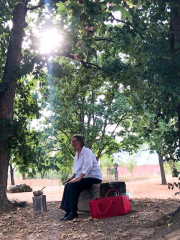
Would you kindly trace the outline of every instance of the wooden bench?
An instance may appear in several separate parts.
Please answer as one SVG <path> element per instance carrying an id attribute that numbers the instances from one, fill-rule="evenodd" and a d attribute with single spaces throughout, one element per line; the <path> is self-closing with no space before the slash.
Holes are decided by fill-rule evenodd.
<path id="1" fill-rule="evenodd" d="M 125 182 L 111 182 L 107 183 L 103 183 L 94 185 L 89 189 L 83 191 L 80 195 L 78 203 L 78 211 L 89 212 L 90 212 L 89 207 L 89 201 L 93 200 L 93 199 L 101 197 L 105 197 L 106 193 L 111 189 L 114 189 L 118 190 L 120 194 L 126 194 L 126 187 Z M 113 196 L 114 194 L 114 192 L 112 192 L 108 195 Z"/>

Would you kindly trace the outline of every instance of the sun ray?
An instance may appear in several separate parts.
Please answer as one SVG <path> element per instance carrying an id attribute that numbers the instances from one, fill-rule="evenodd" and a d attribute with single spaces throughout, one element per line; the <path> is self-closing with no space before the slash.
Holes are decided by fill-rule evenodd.
<path id="1" fill-rule="evenodd" d="M 49 53 L 53 50 L 55 50 L 59 45 L 60 47 L 60 44 L 62 40 L 62 35 L 59 33 L 58 33 L 57 29 L 53 28 L 54 29 L 49 29 L 41 33 L 40 38 L 40 47 L 39 49 L 41 54 L 48 53 Z"/>

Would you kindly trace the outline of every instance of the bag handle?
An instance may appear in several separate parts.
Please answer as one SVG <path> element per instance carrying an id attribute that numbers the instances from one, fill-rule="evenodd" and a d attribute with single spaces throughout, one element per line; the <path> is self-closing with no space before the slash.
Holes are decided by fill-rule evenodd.
<path id="1" fill-rule="evenodd" d="M 99 203 L 96 204 L 97 210 L 100 216 L 101 215 L 102 215 L 106 213 L 109 209 L 114 201 L 112 200 L 110 200 L 110 202 L 108 206 L 104 212 L 100 212 L 99 208 L 97 207 L 101 204 Z"/>
<path id="2" fill-rule="evenodd" d="M 117 193 L 118 197 L 119 195 L 119 191 L 115 189 L 111 189 L 106 193 L 105 197 L 107 197 L 110 191 L 111 192 L 112 191 Z"/>

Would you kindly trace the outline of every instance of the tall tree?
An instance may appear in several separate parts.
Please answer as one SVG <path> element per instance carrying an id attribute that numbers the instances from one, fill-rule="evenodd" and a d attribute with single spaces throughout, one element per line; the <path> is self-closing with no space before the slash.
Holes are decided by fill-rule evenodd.
<path id="1" fill-rule="evenodd" d="M 178 58 L 179 60 L 179 56 L 180 46 L 179 48 L 180 40 L 180 27 L 178 23 L 180 20 L 180 5 L 178 1 L 176 0 L 174 0 L 170 2 L 170 8 L 171 12 L 170 17 L 170 34 L 171 52 L 174 57 L 173 66 L 176 71 L 176 73 L 174 81 L 175 81 L 178 83 L 180 82 L 179 73 L 179 64 Z M 179 148 L 177 154 L 178 158 L 180 158 L 180 99 L 178 98 L 176 107 L 178 119 L 178 128 L 179 144 Z"/>
<path id="2" fill-rule="evenodd" d="M 1 38 L 1 51 L 0 55 L 2 55 L 0 75 L 1 73 L 0 90 L 0 125 L 4 132 L 3 133 L 0 139 L 0 203 L 7 202 L 6 190 L 7 186 L 7 172 L 9 163 L 10 155 L 6 141 L 11 134 L 9 130 L 9 125 L 13 119 L 13 105 L 17 82 L 20 78 L 28 72 L 32 71 L 35 62 L 35 58 L 28 58 L 31 68 L 23 68 L 22 53 L 22 46 L 24 35 L 24 29 L 27 28 L 26 18 L 29 11 L 37 11 L 37 9 L 41 12 L 39 16 L 45 16 L 45 14 L 42 10 L 42 6 L 44 5 L 44 0 L 37 1 L 37 7 L 31 4 L 30 0 L 14 0 L 10 1 L 4 0 L 1 3 L 1 12 L 2 20 L 0 23 L 3 34 Z M 62 49 L 60 55 L 79 60 L 79 56 L 74 54 L 72 50 L 75 45 L 76 38 L 72 29 L 78 28 L 78 24 L 81 25 L 80 31 L 82 30 L 82 26 L 88 22 L 91 17 L 89 10 L 89 7 L 93 10 L 92 15 L 95 11 L 96 16 L 99 11 L 99 6 L 102 11 L 106 11 L 100 7 L 100 2 L 94 3 L 85 0 L 83 8 L 79 5 L 83 2 L 69 1 L 62 0 L 61 3 L 67 2 L 64 9 L 64 5 L 60 5 L 61 12 L 66 15 L 66 6 L 69 12 L 68 18 L 72 23 L 70 28 L 67 32 L 67 26 L 65 22 L 65 29 L 63 29 L 68 43 L 64 52 Z M 53 13 L 57 8 L 55 4 L 58 2 L 54 0 L 49 3 L 49 10 Z M 96 64 L 90 63 L 87 66 L 86 60 L 81 59 L 81 63 L 84 67 L 88 68 Z M 79 17 L 79 12 L 82 15 L 84 10 L 85 15 L 84 24 Z M 8 24 L 8 20 L 12 21 L 13 28 L 11 30 Z M 92 32 L 92 29 L 86 28 L 83 33 Z M 32 51 L 29 51 L 30 56 L 33 56 Z M 26 34 L 31 36 L 32 31 Z M 101 15 L 100 17 L 101 21 L 104 21 Z M 104 2 L 103 5 L 106 6 L 107 2 Z M 37 55 L 36 51 L 33 55 Z M 43 62 L 42 58 L 39 62 Z M 96 20 L 97 23 L 100 20 Z M 88 46 L 86 46 L 87 50 Z"/>
<path id="3" fill-rule="evenodd" d="M 129 122 L 132 118 L 133 113 L 131 107 L 128 103 L 126 97 L 113 86 L 109 86 L 108 79 L 108 75 L 104 76 L 100 70 L 96 71 L 92 70 L 88 71 L 79 67 L 79 64 L 71 65 L 69 61 L 66 60 L 66 65 L 58 67 L 61 71 L 56 74 L 53 69 L 57 67 L 58 62 L 54 62 L 51 69 L 54 74 L 52 80 L 53 84 L 51 92 L 53 93 L 53 98 L 50 98 L 51 108 L 53 112 L 51 119 L 51 123 L 52 125 L 48 133 L 54 140 L 56 148 L 67 154 L 68 151 L 72 155 L 72 149 L 68 150 L 64 145 L 71 140 L 72 135 L 78 133 L 83 134 L 86 138 L 86 146 L 92 148 L 95 153 L 98 160 L 103 154 L 110 155 L 114 152 L 120 150 L 120 145 L 116 142 L 116 137 L 125 135 L 125 131 L 119 131 L 120 127 L 127 127 Z M 119 87 L 117 83 L 115 87 Z"/>
<path id="4" fill-rule="evenodd" d="M 13 120 L 13 104 L 15 93 L 17 80 L 19 79 L 20 64 L 21 58 L 21 52 L 22 44 L 24 33 L 24 29 L 26 26 L 25 18 L 27 13 L 27 5 L 29 1 L 25 0 L 15 5 L 14 9 L 8 9 L 12 11 L 13 18 L 12 16 L 13 26 L 10 38 L 6 56 L 6 62 L 4 66 L 4 70 L 2 74 L 2 78 L 0 88 L 1 89 L 0 94 L 0 113 L 1 129 L 5 128 L 7 131 L 6 125 Z M 9 163 L 10 156 L 10 152 L 6 150 L 7 148 L 6 138 L 11 134 L 6 132 L 6 135 L 1 136 L 0 143 L 0 203 L 7 201 L 6 191 L 7 185 L 7 174 Z M 6 4 L 10 5 L 4 0 L 2 4 L 3 9 L 7 9 Z M 6 23 L 3 21 L 2 25 Z"/>

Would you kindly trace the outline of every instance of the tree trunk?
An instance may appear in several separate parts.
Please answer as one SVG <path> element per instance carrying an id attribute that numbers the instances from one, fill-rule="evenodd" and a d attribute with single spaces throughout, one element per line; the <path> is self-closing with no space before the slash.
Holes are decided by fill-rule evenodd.
<path id="1" fill-rule="evenodd" d="M 25 180 L 26 180 L 26 178 L 25 173 L 22 173 L 22 179 Z"/>
<path id="2" fill-rule="evenodd" d="M 10 155 L 10 151 L 7 151 L 7 146 L 6 141 L 10 133 L 7 126 L 13 119 L 13 106 L 17 81 L 20 77 L 19 68 L 20 70 L 21 53 L 22 43 L 24 34 L 24 30 L 23 30 L 26 25 L 25 19 L 27 12 L 27 5 L 29 0 L 24 0 L 16 5 L 15 5 L 13 13 L 13 26 L 12 30 L 9 44 L 8 48 L 7 57 L 2 80 L 0 84 L 1 89 L 4 89 L 0 93 L 0 121 L 4 129 L 4 133 L 3 138 L 0 139 L 0 203 L 7 203 L 7 197 L 6 193 L 7 185 L 7 177 Z"/>
<path id="3" fill-rule="evenodd" d="M 10 163 L 10 167 L 11 181 L 11 185 L 15 185 L 14 176 L 14 170 L 11 164 Z"/>
<path id="4" fill-rule="evenodd" d="M 163 161 L 162 155 L 159 153 L 158 154 L 160 169 L 161 173 L 162 185 L 167 185 L 167 183 L 164 170 Z"/>
<path id="5" fill-rule="evenodd" d="M 46 172 L 44 171 L 40 173 L 41 175 L 41 179 L 45 179 L 44 178 Z"/>
<path id="6" fill-rule="evenodd" d="M 7 195 L 6 196 L 7 182 L 8 171 L 9 159 L 9 153 L 4 154 L 5 145 L 6 147 L 5 139 L 0 142 L 0 206 L 3 205 L 3 204 L 8 202 Z"/>

